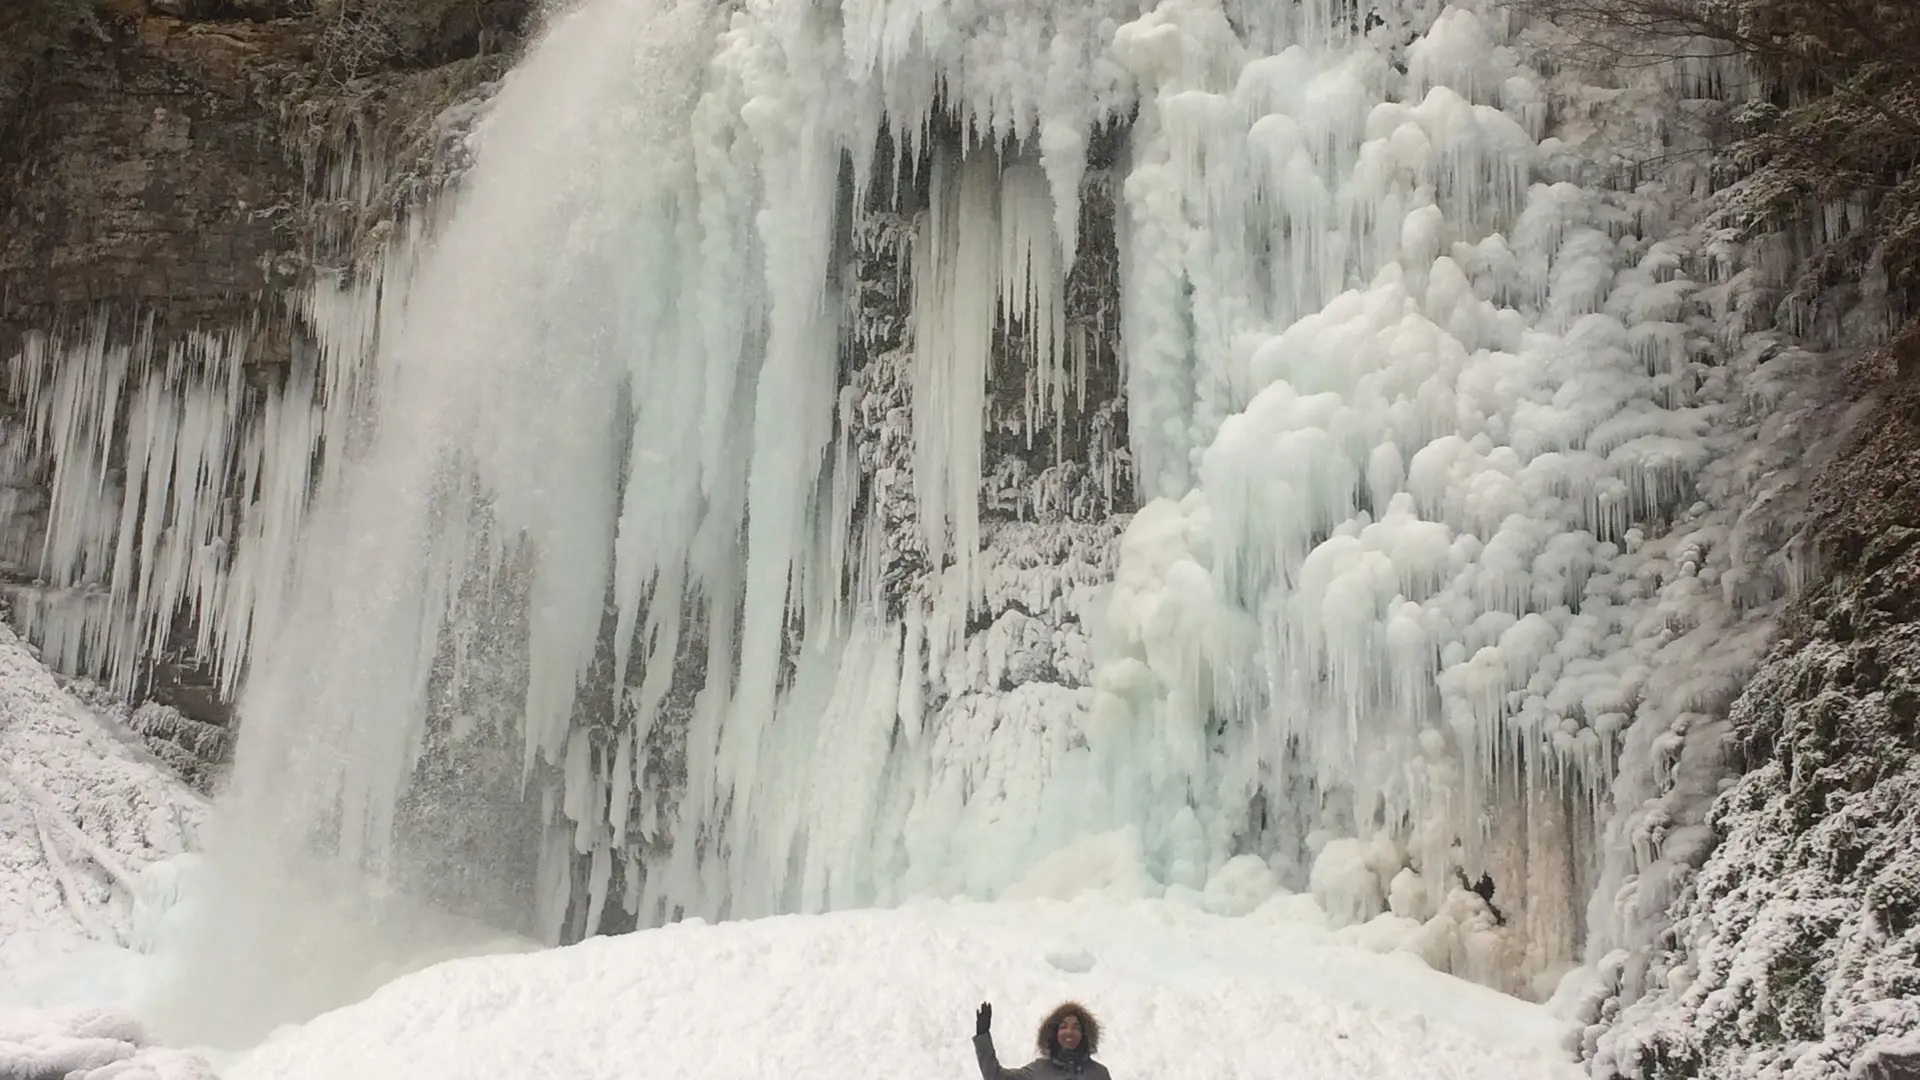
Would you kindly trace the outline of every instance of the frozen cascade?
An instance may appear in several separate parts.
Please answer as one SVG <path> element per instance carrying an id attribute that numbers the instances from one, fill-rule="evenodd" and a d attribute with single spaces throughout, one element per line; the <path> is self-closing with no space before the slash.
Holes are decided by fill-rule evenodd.
<path id="1" fill-rule="evenodd" d="M 55 586 L 97 589 L 95 606 L 29 617 L 67 661 L 128 677 L 184 605 L 225 679 L 248 672 L 227 842 L 257 860 L 308 842 L 406 884 L 436 875 L 490 921 L 551 941 L 618 923 L 894 902 L 919 894 L 1041 892 L 1136 859 L 1160 888 L 1203 890 L 1252 856 L 1373 936 L 1397 934 L 1438 966 L 1541 996 L 1572 963 L 1642 946 L 1667 842 L 1648 832 L 1660 797 L 1713 784 L 1713 725 L 1758 647 L 1791 562 L 1732 498 L 1761 484 L 1741 399 L 1714 320 L 1728 305 L 1723 260 L 1684 229 L 1685 182 L 1624 192 L 1574 182 L 1522 35 L 1489 3 L 1301 3 L 754 0 L 722 18 L 709 4 L 594 0 L 558 20 L 489 106 L 463 185 L 396 242 L 377 281 L 321 286 L 306 306 L 322 345 L 251 426 L 233 423 L 238 377 L 215 343 L 152 376 L 127 446 L 110 445 L 127 360 L 101 343 L 15 362 L 35 425 L 8 457 L 56 461 L 44 563 Z M 1090 319 L 1078 305 L 1101 211 L 1117 246 L 1116 301 Z M 990 460 L 1001 439 L 1054 450 L 1049 475 L 1022 478 Z M 1126 446 L 1088 388 L 1101 362 L 1119 364 Z M 1459 886 L 1490 872 L 1505 925 Z M 1066 461 L 1067 426 L 1085 424 L 1099 460 Z M 1110 513 L 1125 468 L 1144 503 L 1130 519 Z"/>

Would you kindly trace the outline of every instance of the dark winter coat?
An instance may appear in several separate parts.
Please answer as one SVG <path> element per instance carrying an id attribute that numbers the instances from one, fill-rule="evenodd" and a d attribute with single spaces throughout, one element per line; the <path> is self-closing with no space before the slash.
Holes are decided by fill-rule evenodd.
<path id="1" fill-rule="evenodd" d="M 1066 1002 L 1055 1008 L 1041 1023 L 1036 1042 L 1041 1057 L 1017 1069 L 1005 1069 L 1000 1066 L 990 1034 L 977 1035 L 974 1040 L 977 1059 L 983 1080 L 1110 1080 L 1108 1069 L 1090 1056 L 1097 1051 L 1099 1029 L 1094 1017 L 1083 1007 L 1074 1002 Z M 1063 1051 L 1057 1044 L 1056 1033 L 1061 1020 L 1070 1014 L 1078 1017 L 1082 1032 L 1082 1045 L 1074 1054 Z"/>

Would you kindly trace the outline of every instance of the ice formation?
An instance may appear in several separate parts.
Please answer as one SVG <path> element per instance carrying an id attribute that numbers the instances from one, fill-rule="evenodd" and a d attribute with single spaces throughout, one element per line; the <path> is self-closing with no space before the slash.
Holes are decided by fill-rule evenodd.
<path id="1" fill-rule="evenodd" d="M 489 893 L 541 938 L 594 933 L 620 908 L 636 921 L 818 909 L 1015 887 L 1079 836 L 1112 836 L 1160 888 L 1202 890 L 1230 909 L 1251 857 L 1355 923 L 1487 929 L 1420 947 L 1440 965 L 1540 994 L 1576 959 L 1634 943 L 1626 922 L 1658 915 L 1666 795 L 1712 788 L 1715 720 L 1763 631 L 1747 617 L 1779 598 L 1777 544 L 1730 496 L 1772 482 L 1748 468 L 1742 410 L 1714 323 L 1724 265 L 1665 216 L 1676 198 L 1580 183 L 1519 29 L 1492 3 L 1300 3 L 756 0 L 722 17 L 708 5 L 598 1 L 561 18 L 503 87 L 474 136 L 477 165 L 437 216 L 396 241 L 378 281 L 323 285 L 307 305 L 322 342 L 243 424 L 238 360 L 215 341 L 153 369 L 126 446 L 111 441 L 127 358 L 100 342 L 16 365 L 34 422 L 8 459 L 54 461 L 45 559 L 50 583 L 94 598 L 29 618 L 60 656 L 128 680 L 182 606 L 226 679 L 248 672 L 233 816 L 270 848 L 309 840 L 383 873 L 454 857 L 467 900 Z M 1015 513 L 985 514 L 990 438 L 1046 443 L 1085 408 L 1101 330 L 1071 316 L 1073 270 L 1089 261 L 1090 192 L 1109 200 L 1127 443 L 1080 467 L 1109 501 L 1123 464 L 1144 504 L 1132 518 L 1067 513 L 1070 470 L 1016 484 Z M 1023 395 L 1003 426 L 987 423 L 1008 364 Z M 1487 871 L 1506 927 L 1458 888 Z M 899 281 L 860 276 L 876 243 L 896 251 Z M 861 302 L 869 288 L 901 300 L 878 319 Z"/>

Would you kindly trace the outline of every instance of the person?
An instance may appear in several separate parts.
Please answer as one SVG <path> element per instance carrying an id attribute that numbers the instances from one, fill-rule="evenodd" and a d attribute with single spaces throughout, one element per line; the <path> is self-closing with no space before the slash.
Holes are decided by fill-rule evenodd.
<path id="1" fill-rule="evenodd" d="M 1077 1002 L 1067 1001 L 1054 1008 L 1040 1024 L 1036 1041 L 1041 1057 L 1017 1069 L 1005 1069 L 1000 1065 L 991 1036 L 992 1006 L 983 1002 L 977 1010 L 974 1043 L 982 1080 L 1062 1080 L 1067 1077 L 1082 1080 L 1110 1080 L 1108 1069 L 1092 1057 L 1098 1048 L 1099 1026 L 1091 1013 Z"/>

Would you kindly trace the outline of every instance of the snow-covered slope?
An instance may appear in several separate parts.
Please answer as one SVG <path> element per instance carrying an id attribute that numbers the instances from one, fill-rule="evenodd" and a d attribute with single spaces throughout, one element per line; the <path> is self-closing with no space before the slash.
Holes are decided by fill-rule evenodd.
<path id="1" fill-rule="evenodd" d="M 0 1076 L 9 1080 L 51 1078 L 62 1080 L 217 1080 L 210 1063 L 198 1055 L 156 1044 L 145 1027 L 122 1010 L 96 1007 L 72 1007 L 42 1012 L 19 1010 L 0 1011 Z"/>
<path id="2" fill-rule="evenodd" d="M 208 812 L 207 804 L 140 746 L 132 734 L 110 730 L 101 717 L 66 692 L 11 630 L 0 624 L 0 1006 L 26 999 L 66 996 L 78 988 L 58 985 L 95 947 L 117 948 L 137 943 L 152 930 L 150 917 L 170 893 L 171 858 L 191 848 Z"/>
<path id="3" fill-rule="evenodd" d="M 995 1003 L 995 1038 L 1007 1066 L 1030 1059 L 1036 1018 L 1065 996 L 1084 1002 L 1103 1023 L 1101 1059 L 1123 1080 L 1561 1080 L 1581 1075 L 1565 1058 L 1564 1030 L 1537 1007 L 1438 974 L 1403 955 L 1378 956 L 1332 942 L 1310 900 L 1282 895 L 1244 918 L 1220 917 L 1170 901 L 918 905 L 896 910 L 673 926 L 530 955 L 458 960 L 392 983 L 363 1003 L 326 1015 L 270 1041 L 227 1072 L 230 1080 L 310 1080 L 394 1076 L 418 1080 L 553 1076 L 579 1080 L 766 1080 L 881 1075 L 961 1078 L 971 1074 L 973 1011 L 981 999 Z"/>
<path id="4" fill-rule="evenodd" d="M 81 1080 L 211 1080 L 213 1072 L 202 1058 L 157 1045 L 149 1031 L 123 1007 L 142 995 L 154 960 L 142 952 L 158 939 L 163 918 L 178 896 L 179 876 L 207 816 L 208 805 L 141 745 L 137 737 L 68 693 L 9 628 L 0 623 L 0 1077 Z"/>

